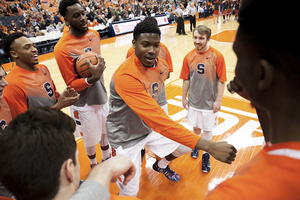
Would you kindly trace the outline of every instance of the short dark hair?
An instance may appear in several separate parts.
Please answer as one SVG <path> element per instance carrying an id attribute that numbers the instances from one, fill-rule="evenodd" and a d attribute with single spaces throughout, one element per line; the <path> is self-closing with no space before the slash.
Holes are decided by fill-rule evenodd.
<path id="1" fill-rule="evenodd" d="M 254 49 L 253 53 L 257 54 L 259 57 L 267 60 L 277 68 L 281 70 L 283 74 L 288 77 L 290 81 L 296 81 L 294 85 L 298 87 L 300 82 L 300 65 L 299 48 L 295 41 L 298 36 L 297 26 L 295 26 L 294 20 L 285 20 L 281 18 L 274 20 L 273 15 L 273 11 L 278 9 L 278 5 L 282 2 L 278 0 L 243 0 L 238 14 L 239 16 L 238 22 L 240 24 L 238 29 L 240 40 L 248 49 Z M 298 9 L 300 5 L 299 1 L 294 1 L 292 7 L 289 8 L 289 17 L 295 20 L 298 16 Z M 258 15 L 253 13 L 259 13 Z"/>
<path id="2" fill-rule="evenodd" d="M 146 20 L 143 21 L 136 25 L 135 30 L 134 28 L 133 36 L 134 40 L 137 40 L 139 38 L 140 34 L 145 33 L 154 33 L 159 35 L 159 37 L 161 36 L 161 32 L 157 25 L 158 24 L 156 24 L 149 20 L 144 21 Z"/>
<path id="3" fill-rule="evenodd" d="M 10 48 L 12 44 L 13 44 L 15 40 L 21 37 L 26 37 L 23 33 L 15 32 L 17 33 L 13 33 L 8 35 L 3 39 L 2 44 L 3 49 L 5 53 L 9 56 L 10 56 L 10 50 L 11 50 Z"/>
<path id="4" fill-rule="evenodd" d="M 77 0 L 62 0 L 59 5 L 59 12 L 61 15 L 61 16 L 65 17 L 67 9 L 67 7 L 71 6 L 77 3 L 81 5 L 79 1 Z"/>
<path id="5" fill-rule="evenodd" d="M 7 189 L 19 200 L 46 199 L 53 199 L 58 192 L 60 181 L 60 173 L 62 165 L 67 159 L 71 158 L 76 166 L 76 160 L 75 156 L 76 150 L 76 142 L 73 134 L 75 130 L 75 124 L 73 119 L 61 111 L 49 108 L 37 108 L 29 110 L 13 119 L 0 137 L 0 180 Z"/>
<path id="6" fill-rule="evenodd" d="M 158 25 L 157 20 L 153 17 L 147 17 L 142 21 L 148 21 L 153 23 L 157 25 Z"/>

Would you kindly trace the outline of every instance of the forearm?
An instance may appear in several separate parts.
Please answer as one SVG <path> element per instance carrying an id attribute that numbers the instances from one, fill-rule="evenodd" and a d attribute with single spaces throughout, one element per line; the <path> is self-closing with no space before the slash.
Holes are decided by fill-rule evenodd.
<path id="1" fill-rule="evenodd" d="M 222 100 L 223 95 L 225 88 L 225 82 L 219 82 L 218 85 L 218 94 L 216 100 L 217 102 L 221 102 Z"/>
<path id="2" fill-rule="evenodd" d="M 183 80 L 182 93 L 182 99 L 184 99 L 188 96 L 187 95 L 189 88 L 190 80 Z"/>
<path id="3" fill-rule="evenodd" d="M 92 169 L 90 173 L 86 179 L 86 181 L 90 180 L 95 181 L 99 183 L 104 186 L 107 190 L 109 190 L 111 181 L 112 180 L 113 172 L 111 168 L 112 167 L 104 167 L 107 165 L 103 165 L 106 163 L 102 163 L 102 164 L 96 166 Z"/>

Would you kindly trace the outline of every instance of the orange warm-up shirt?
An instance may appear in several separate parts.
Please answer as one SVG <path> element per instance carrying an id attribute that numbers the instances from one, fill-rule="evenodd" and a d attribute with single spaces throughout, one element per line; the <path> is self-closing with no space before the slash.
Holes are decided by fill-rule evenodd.
<path id="1" fill-rule="evenodd" d="M 104 79 L 103 74 L 100 79 L 91 85 L 86 82 L 85 78 L 80 78 L 75 69 L 75 60 L 82 54 L 90 51 L 95 53 L 101 56 L 100 36 L 98 32 L 94 30 L 89 29 L 84 36 L 80 37 L 76 37 L 72 36 L 69 32 L 65 32 L 56 45 L 54 51 L 55 58 L 62 76 L 66 84 L 75 89 L 80 95 L 79 100 L 75 104 L 75 106 L 82 107 L 86 105 L 104 105 L 107 101 L 107 93 L 104 84 Z"/>
<path id="2" fill-rule="evenodd" d="M 172 72 L 173 72 L 173 65 L 171 56 L 169 51 L 167 47 L 162 43 L 160 43 L 160 51 L 158 57 L 159 57 L 165 61 L 168 65 L 169 69 L 169 73 Z M 167 104 L 165 89 L 165 85 L 163 85 L 162 89 L 158 98 L 157 103 L 161 106 L 163 106 Z M 126 57 L 126 59 L 130 57 L 131 55 L 135 54 L 135 50 L 132 45 L 131 47 L 128 51 Z"/>
<path id="3" fill-rule="evenodd" d="M 290 142 L 286 143 L 281 143 L 273 145 L 267 144 L 255 157 L 238 169 L 233 177 L 223 182 L 219 185 L 206 196 L 205 200 L 213 200 L 217 199 L 228 200 L 236 199 L 251 200 L 281 200 L 285 199 L 292 200 L 299 200 L 300 196 L 300 142 Z"/>
<path id="4" fill-rule="evenodd" d="M 47 67 L 40 64 L 36 65 L 37 71 L 32 72 L 24 69 L 16 65 L 5 78 L 8 84 L 5 88 L 4 92 L 4 96 L 10 108 L 12 118 L 16 117 L 30 108 L 41 107 L 52 107 L 56 102 L 57 94 L 55 93 L 56 89 L 55 85 L 52 79 L 49 71 Z"/>
<path id="5" fill-rule="evenodd" d="M 208 47 L 210 48 L 204 53 L 200 53 L 195 49 L 191 50 L 184 58 L 180 78 L 184 80 L 190 80 L 189 85 L 189 95 L 188 93 L 189 106 L 198 109 L 213 110 L 213 105 L 218 95 L 218 86 L 219 82 L 226 82 L 226 66 L 225 61 L 223 55 L 219 51 L 212 47 Z"/>
<path id="6" fill-rule="evenodd" d="M 124 149 L 133 146 L 137 143 L 145 138 L 153 130 L 175 141 L 191 148 L 195 147 L 200 138 L 200 137 L 191 132 L 178 123 L 172 120 L 156 102 L 164 82 L 168 76 L 169 68 L 163 59 L 158 58 L 156 65 L 152 68 L 145 68 L 135 54 L 134 54 L 125 61 L 116 71 L 112 78 L 110 85 L 110 94 L 111 94 L 109 102 L 110 108 L 110 112 L 107 118 L 107 124 L 108 138 L 112 147 L 116 149 L 120 146 Z"/>

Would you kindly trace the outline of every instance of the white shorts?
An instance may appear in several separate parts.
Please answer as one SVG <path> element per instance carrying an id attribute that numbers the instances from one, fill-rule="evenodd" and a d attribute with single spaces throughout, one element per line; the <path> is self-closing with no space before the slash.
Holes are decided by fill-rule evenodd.
<path id="1" fill-rule="evenodd" d="M 90 106 L 86 104 L 84 107 L 72 106 L 70 108 L 71 115 L 74 120 L 75 120 L 76 126 L 75 137 L 82 137 L 85 146 L 87 147 L 91 147 L 96 145 L 101 139 L 101 135 L 103 134 L 107 134 L 106 127 L 106 118 L 108 114 L 109 110 L 108 102 L 104 103 L 106 104 L 100 105 L 90 105 Z"/>
<path id="2" fill-rule="evenodd" d="M 213 112 L 212 110 L 202 110 L 196 109 L 190 106 L 188 110 L 187 116 L 188 124 L 194 128 L 199 128 L 205 131 L 211 131 L 218 126 L 218 112 L 214 113 Z"/>
<path id="3" fill-rule="evenodd" d="M 145 147 L 152 151 L 155 154 L 162 158 L 168 155 L 176 150 L 180 145 L 180 144 L 169 139 L 153 131 L 147 136 L 147 137 L 135 145 L 131 147 L 124 149 L 120 146 L 116 149 L 112 149 L 112 154 L 113 156 L 118 155 L 122 155 L 130 159 L 134 164 L 137 170 L 135 176 L 125 187 L 122 183 L 124 179 L 124 176 L 119 177 L 117 183 L 117 184 L 120 189 L 121 190 L 119 194 L 121 195 L 130 196 L 136 196 L 139 190 L 139 180 L 141 172 L 140 168 L 141 166 L 141 150 Z"/>

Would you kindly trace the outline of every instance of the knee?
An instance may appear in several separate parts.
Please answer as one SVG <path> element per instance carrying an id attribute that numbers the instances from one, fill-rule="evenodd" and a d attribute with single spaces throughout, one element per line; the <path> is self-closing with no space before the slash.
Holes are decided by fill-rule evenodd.
<path id="1" fill-rule="evenodd" d="M 189 153 L 192 149 L 186 146 L 182 145 L 181 145 L 171 154 L 175 157 L 178 157 L 185 154 Z"/>

